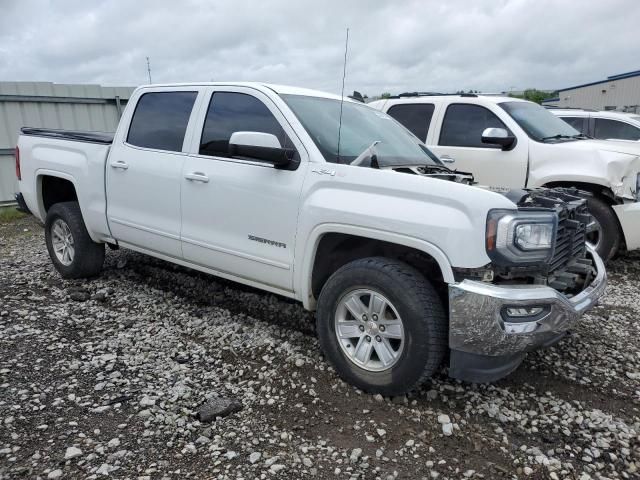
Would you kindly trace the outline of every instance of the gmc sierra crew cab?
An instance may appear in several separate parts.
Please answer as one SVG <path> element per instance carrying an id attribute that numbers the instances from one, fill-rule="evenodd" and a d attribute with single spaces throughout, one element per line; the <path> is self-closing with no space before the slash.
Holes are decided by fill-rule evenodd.
<path id="1" fill-rule="evenodd" d="M 390 116 L 358 102 L 311 90 L 254 83 L 208 83 L 146 86 L 134 91 L 115 134 L 23 128 L 15 155 L 21 203 L 45 224 L 45 241 L 54 266 L 64 278 L 90 277 L 100 273 L 107 245 L 135 250 L 162 259 L 301 301 L 305 308 L 316 311 L 318 336 L 325 355 L 342 377 L 363 390 L 391 395 L 407 392 L 438 370 L 448 353 L 449 375 L 468 381 L 490 381 L 503 377 L 519 365 L 527 351 L 556 342 L 602 295 L 607 280 L 601 259 L 584 241 L 590 217 L 584 201 L 569 190 L 514 190 L 501 194 L 470 185 L 472 176 L 451 171 L 415 137 Z"/>
<path id="2" fill-rule="evenodd" d="M 588 240 L 605 261 L 613 257 L 622 245 L 628 250 L 640 249 L 640 145 L 633 142 L 592 140 L 536 103 L 509 97 L 490 95 L 462 94 L 451 95 L 408 93 L 370 103 L 375 108 L 382 110 L 397 119 L 451 167 L 472 173 L 479 183 L 498 189 L 548 187 L 574 187 L 589 193 L 588 206 L 594 220 L 589 227 Z"/>

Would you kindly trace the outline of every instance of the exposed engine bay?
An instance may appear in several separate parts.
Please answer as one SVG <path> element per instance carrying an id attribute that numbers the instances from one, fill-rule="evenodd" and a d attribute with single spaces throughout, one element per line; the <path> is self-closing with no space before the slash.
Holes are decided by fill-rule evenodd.
<path id="1" fill-rule="evenodd" d="M 475 184 L 473 174 L 465 172 L 460 172 L 448 169 L 447 167 L 436 165 L 426 165 L 424 166 L 418 166 L 396 167 L 392 169 L 397 172 L 409 173 L 452 181 L 469 185 Z"/>
<path id="2" fill-rule="evenodd" d="M 350 163 L 350 165 L 376 169 L 391 170 L 398 172 L 432 177 L 464 184 L 471 185 L 475 184 L 473 174 L 465 172 L 459 172 L 448 168 L 431 152 L 424 147 L 424 153 L 434 162 L 417 165 L 411 164 L 402 164 L 400 159 L 392 159 L 395 161 L 387 163 L 379 161 L 379 157 L 377 153 L 377 147 L 381 142 L 375 141 Z"/>

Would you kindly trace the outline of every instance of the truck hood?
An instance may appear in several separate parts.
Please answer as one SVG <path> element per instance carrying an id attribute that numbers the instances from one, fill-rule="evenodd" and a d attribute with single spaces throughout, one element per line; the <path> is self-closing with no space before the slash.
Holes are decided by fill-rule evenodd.
<path id="1" fill-rule="evenodd" d="M 528 186 L 532 187 L 543 186 L 553 182 L 590 183 L 603 186 L 610 189 L 616 198 L 636 201 L 636 182 L 637 176 L 640 171 L 640 144 L 622 141 L 596 140 L 588 139 L 568 142 L 550 143 L 530 142 L 530 168 Z"/>

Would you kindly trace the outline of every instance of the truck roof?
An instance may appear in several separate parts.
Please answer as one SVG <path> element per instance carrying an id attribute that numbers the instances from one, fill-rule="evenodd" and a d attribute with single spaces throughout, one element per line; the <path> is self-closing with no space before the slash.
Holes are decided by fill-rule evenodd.
<path id="1" fill-rule="evenodd" d="M 265 82 L 238 82 L 231 81 L 227 82 L 198 82 L 176 83 L 142 85 L 137 89 L 142 89 L 172 87 L 187 87 L 191 86 L 195 87 L 210 86 L 227 86 L 248 87 L 257 89 L 262 91 L 266 90 L 270 90 L 278 94 L 300 95 L 340 100 L 341 96 L 321 91 L 293 86 L 264 83 Z M 343 101 L 355 102 L 350 98 L 345 96 Z"/>
<path id="2" fill-rule="evenodd" d="M 631 112 L 609 111 L 604 110 L 600 111 L 590 109 L 564 108 L 555 108 L 548 110 L 557 115 L 570 116 L 578 116 L 583 117 L 592 116 L 600 118 L 606 118 L 627 120 L 630 119 L 636 120 L 639 115 Z"/>
<path id="3" fill-rule="evenodd" d="M 429 103 L 439 99 L 450 99 L 458 97 L 463 98 L 465 102 L 474 103 L 494 103 L 496 104 L 504 102 L 529 102 L 523 99 L 497 94 L 450 94 L 428 93 L 417 93 L 405 93 L 387 98 L 377 100 L 371 103 L 379 102 L 388 100 L 396 103 L 400 102 L 415 103 Z"/>

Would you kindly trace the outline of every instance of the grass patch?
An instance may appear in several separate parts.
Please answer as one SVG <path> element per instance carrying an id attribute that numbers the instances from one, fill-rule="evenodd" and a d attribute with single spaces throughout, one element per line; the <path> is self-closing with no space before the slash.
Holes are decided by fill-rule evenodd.
<path id="1" fill-rule="evenodd" d="M 26 214 L 20 212 L 14 207 L 2 207 L 0 210 L 0 223 L 8 223 L 17 220 L 26 216 Z"/>

